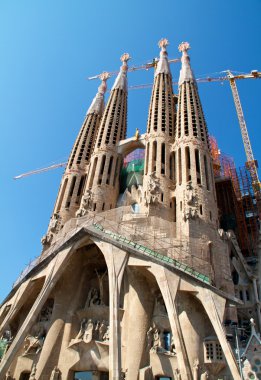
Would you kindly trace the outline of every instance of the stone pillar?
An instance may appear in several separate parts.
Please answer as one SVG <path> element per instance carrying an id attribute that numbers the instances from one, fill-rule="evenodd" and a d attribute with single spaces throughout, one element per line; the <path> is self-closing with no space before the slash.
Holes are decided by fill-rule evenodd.
<path id="1" fill-rule="evenodd" d="M 128 259 L 128 253 L 108 243 L 100 241 L 97 239 L 93 239 L 104 255 L 108 269 L 109 283 L 109 327 L 110 331 L 109 348 L 109 380 L 120 380 L 121 376 L 121 342 L 120 335 L 119 307 L 120 289 L 123 275 Z"/>
<path id="2" fill-rule="evenodd" d="M 3 359 L 1 363 L 0 370 L 0 380 L 5 380 L 5 375 L 12 362 L 14 358 L 24 341 L 24 340 L 35 321 L 37 317 L 48 297 L 53 287 L 56 283 L 60 277 L 70 258 L 74 250 L 74 246 L 70 246 L 59 252 L 56 257 L 52 260 L 50 268 L 49 274 L 46 278 L 45 282 L 42 289 L 34 303 L 29 313 L 16 336 L 13 341 L 8 351 Z"/>
<path id="3" fill-rule="evenodd" d="M 222 325 L 221 321 L 224 314 L 225 308 L 225 304 L 226 300 L 215 294 L 208 289 L 204 288 L 198 288 L 198 293 L 197 297 L 201 302 L 211 322 L 223 351 L 225 357 L 232 376 L 233 380 L 239 380 L 241 379 L 238 368 L 237 363 L 230 345 L 227 341 L 225 331 Z"/>
<path id="4" fill-rule="evenodd" d="M 182 331 L 177 312 L 175 301 L 179 284 L 180 278 L 176 275 L 165 268 L 157 266 L 153 266 L 150 270 L 154 275 L 158 284 L 164 300 L 168 315 L 170 323 L 174 341 L 177 353 L 177 357 L 182 380 L 192 380 L 192 375 L 190 367 L 186 349 Z"/>

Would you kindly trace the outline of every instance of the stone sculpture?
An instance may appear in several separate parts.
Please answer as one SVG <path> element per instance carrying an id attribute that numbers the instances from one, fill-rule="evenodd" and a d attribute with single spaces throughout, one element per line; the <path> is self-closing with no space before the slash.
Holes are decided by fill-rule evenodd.
<path id="1" fill-rule="evenodd" d="M 61 372 L 57 366 L 55 366 L 51 374 L 50 380 L 60 380 L 61 376 Z"/>

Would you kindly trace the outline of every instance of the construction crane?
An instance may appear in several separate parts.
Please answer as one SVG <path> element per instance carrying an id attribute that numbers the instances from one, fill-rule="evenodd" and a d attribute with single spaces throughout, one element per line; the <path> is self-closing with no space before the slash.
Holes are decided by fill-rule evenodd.
<path id="1" fill-rule="evenodd" d="M 220 82 L 229 81 L 231 88 L 234 101 L 238 118 L 244 146 L 246 154 L 247 160 L 246 166 L 249 170 L 251 176 L 253 188 L 257 200 L 260 200 L 260 190 L 261 188 L 257 170 L 257 162 L 254 158 L 248 133 L 239 96 L 236 84 L 236 80 L 247 79 L 254 79 L 261 78 L 261 72 L 253 69 L 250 73 L 233 75 L 230 70 L 220 72 L 222 73 L 226 73 L 226 75 L 215 77 L 208 77 L 195 79 L 197 83 L 216 82 Z M 59 164 L 52 165 L 45 168 L 35 170 L 24 173 L 13 178 L 18 179 L 35 174 L 44 172 L 60 167 L 64 167 L 68 163 L 64 162 Z M 151 62 L 147 64 L 141 66 L 135 67 L 134 66 L 129 68 L 129 71 L 142 70 L 147 70 L 156 66 L 157 61 L 156 59 Z M 143 84 L 139 85 L 131 86 L 128 88 L 131 90 L 146 88 L 149 88 L 153 86 L 153 84 Z M 100 74 L 95 76 L 87 78 L 90 80 L 99 78 Z M 172 59 L 168 62 L 173 63 L 178 61 L 181 59 Z M 119 72 L 110 72 L 109 76 L 115 75 Z M 173 85 L 177 85 L 179 82 L 173 82 Z"/>
<path id="2" fill-rule="evenodd" d="M 128 72 L 132 72 L 142 70 L 148 70 L 157 66 L 158 58 L 154 58 L 151 62 L 138 66 L 134 66 L 128 67 Z M 181 61 L 181 59 L 179 58 L 175 58 L 173 59 L 169 59 L 168 62 L 171 63 L 176 63 Z M 101 74 L 97 74 L 97 75 L 90 77 L 86 78 L 89 80 L 99 79 Z M 115 71 L 113 72 L 108 72 L 110 78 L 111 77 L 116 75 L 120 72 L 119 71 Z"/>

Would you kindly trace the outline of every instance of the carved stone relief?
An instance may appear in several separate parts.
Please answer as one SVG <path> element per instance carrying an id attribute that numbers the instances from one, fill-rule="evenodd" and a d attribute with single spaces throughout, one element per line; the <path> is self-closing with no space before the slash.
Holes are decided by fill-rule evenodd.
<path id="1" fill-rule="evenodd" d="M 184 196 L 184 208 L 183 217 L 185 221 L 192 219 L 196 219 L 198 216 L 198 197 L 196 191 L 193 187 L 191 182 L 192 181 L 188 182 L 186 186 L 186 190 Z"/>
<path id="2" fill-rule="evenodd" d="M 89 188 L 84 195 L 82 199 L 82 203 L 80 208 L 76 213 L 76 217 L 80 217 L 85 215 L 90 211 L 92 210 L 93 202 L 93 193 Z"/>
<path id="3" fill-rule="evenodd" d="M 146 199 L 145 198 L 146 205 L 152 204 L 156 204 L 159 202 L 159 198 L 162 192 L 161 188 L 160 187 L 160 183 L 159 179 L 156 175 L 156 172 L 152 172 L 150 175 L 148 182 L 148 188 L 147 192 Z"/>

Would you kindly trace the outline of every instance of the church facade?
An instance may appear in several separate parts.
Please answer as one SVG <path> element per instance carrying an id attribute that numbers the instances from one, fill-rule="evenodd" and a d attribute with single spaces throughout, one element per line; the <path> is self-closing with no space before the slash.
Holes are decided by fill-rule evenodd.
<path id="1" fill-rule="evenodd" d="M 181 43 L 178 50 L 182 53 L 178 95 L 173 93 L 167 50 L 168 41 L 164 38 L 159 42 L 160 56 L 155 62 L 154 82 L 151 96 L 146 133 L 127 138 L 128 54 L 123 54 L 121 67 L 105 106 L 104 99 L 108 74 L 102 73 L 100 87 L 89 108 L 68 160 L 46 235 L 42 238 L 43 250 L 33 267 L 18 281 L 0 308 L 0 330 L 1 342 L 5 342 L 0 365 L 0 379 L 33 380 L 59 380 L 89 379 L 132 380 L 173 379 L 192 380 L 207 379 L 240 380 L 242 375 L 235 354 L 236 343 L 233 334 L 231 343 L 227 337 L 249 309 L 257 322 L 256 329 L 260 330 L 260 308 L 258 284 L 241 252 L 234 234 L 220 229 L 216 190 L 206 124 L 196 82 L 191 68 L 188 43 Z M 123 179 L 122 169 L 127 157 L 137 150 L 144 151 L 141 168 L 130 170 Z M 245 298 L 238 296 L 244 287 Z M 138 162 L 130 161 L 134 169 Z"/>

